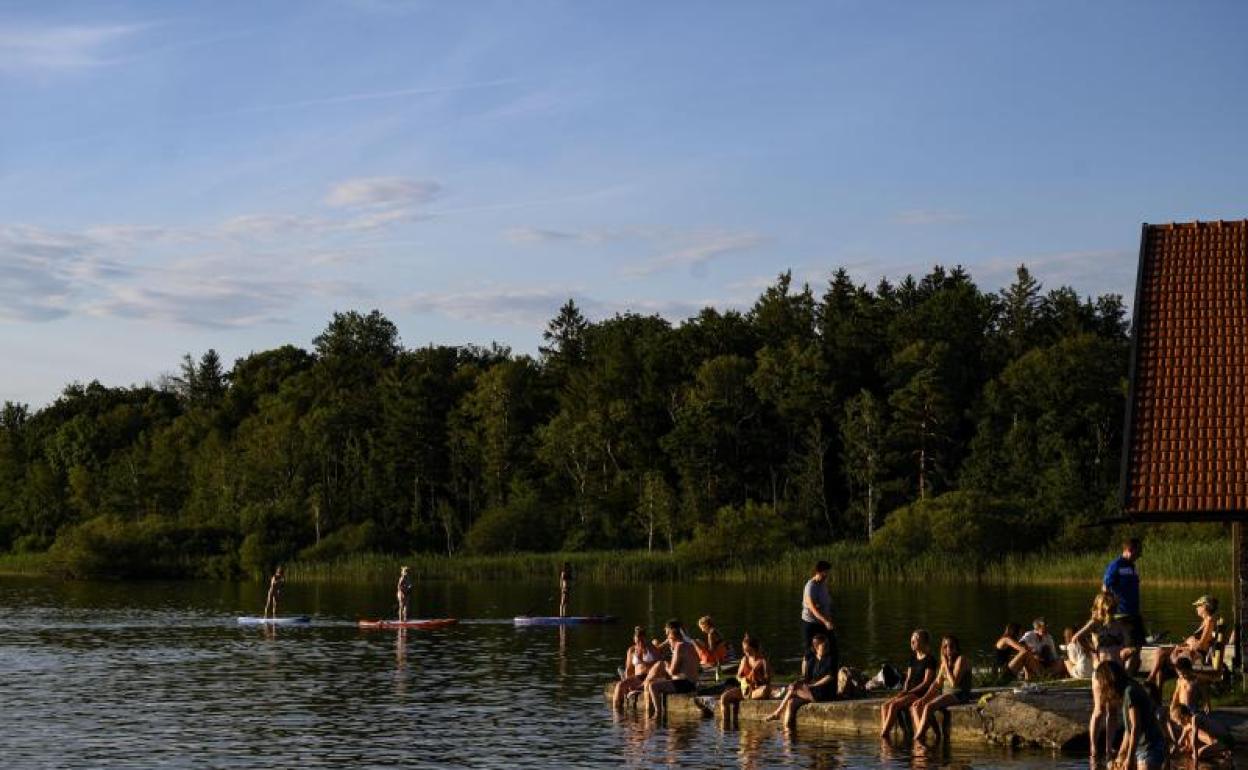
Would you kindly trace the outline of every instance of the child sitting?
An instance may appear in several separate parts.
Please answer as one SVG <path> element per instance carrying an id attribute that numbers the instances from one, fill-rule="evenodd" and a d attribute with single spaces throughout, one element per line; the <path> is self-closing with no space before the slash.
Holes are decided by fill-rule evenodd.
<path id="1" fill-rule="evenodd" d="M 698 619 L 698 627 L 706 636 L 705 640 L 693 640 L 697 652 L 701 666 L 713 667 L 721 664 L 728 660 L 729 654 L 729 647 L 715 627 L 713 619 L 709 614 Z"/>

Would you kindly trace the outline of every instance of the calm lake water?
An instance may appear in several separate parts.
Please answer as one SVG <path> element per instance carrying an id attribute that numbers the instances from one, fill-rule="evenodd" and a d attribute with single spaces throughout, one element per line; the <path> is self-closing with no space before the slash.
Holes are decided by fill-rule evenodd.
<path id="1" fill-rule="evenodd" d="M 433 583 L 417 586 L 418 616 L 463 618 L 461 625 L 434 631 L 360 631 L 354 619 L 393 615 L 392 585 L 289 585 L 282 612 L 312 614 L 311 627 L 269 630 L 236 626 L 236 615 L 260 613 L 263 585 L 217 583 L 72 583 L 0 577 L 0 765 L 18 768 L 74 768 L 671 767 L 816 768 L 943 767 L 1087 768 L 1087 758 L 977 747 L 919 756 L 863 738 L 816 732 L 789 735 L 771 726 L 726 730 L 709 721 L 656 725 L 613 715 L 600 694 L 604 682 L 613 677 L 635 622 L 656 629 L 671 615 L 689 620 L 710 612 L 731 638 L 746 630 L 758 635 L 782 667 L 793 668 L 800 644 L 797 620 L 801 585 L 577 585 L 573 613 L 610 612 L 622 620 L 614 626 L 516 629 L 509 620 L 518 613 L 551 613 L 554 602 L 550 585 L 503 583 Z M 1005 620 L 1046 616 L 1057 629 L 1085 618 L 1096 576 L 1087 587 L 864 586 L 834 587 L 843 661 L 866 668 L 885 660 L 903 660 L 909 629 L 922 625 L 938 634 L 952 629 L 983 656 Z M 1152 629 L 1184 633 L 1193 623 L 1190 602 L 1204 589 L 1146 589 L 1144 603 Z"/>

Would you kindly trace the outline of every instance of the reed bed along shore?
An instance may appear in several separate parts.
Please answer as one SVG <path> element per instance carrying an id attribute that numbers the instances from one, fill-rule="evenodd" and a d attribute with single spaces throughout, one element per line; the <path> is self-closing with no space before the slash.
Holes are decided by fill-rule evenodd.
<path id="1" fill-rule="evenodd" d="M 419 580 L 551 580 L 565 561 L 572 565 L 578 580 L 593 582 L 634 582 L 684 580 L 739 582 L 798 581 L 808 576 L 813 562 L 824 558 L 833 564 L 831 578 L 838 583 L 912 582 L 1020 584 L 1096 584 L 1106 564 L 1117 554 L 1112 551 L 1073 554 L 1039 553 L 979 561 L 969 553 L 965 559 L 932 553 L 903 561 L 856 543 L 838 543 L 823 547 L 799 549 L 749 564 L 731 563 L 689 563 L 670 552 L 618 551 L 514 554 L 495 556 L 452 556 L 421 554 L 404 557 L 375 554 L 356 555 L 325 563 L 291 563 L 286 570 L 291 581 L 370 582 L 389 580 L 401 566 L 409 566 Z M 1229 538 L 1189 541 L 1149 540 L 1141 567 L 1148 582 L 1154 585 L 1203 585 L 1230 584 L 1231 546 Z"/>
<path id="2" fill-rule="evenodd" d="M 0 554 L 0 576 L 40 576 L 48 573 L 48 561 L 45 553 L 38 552 L 20 553 Z"/>
<path id="3" fill-rule="evenodd" d="M 406 556 L 383 554 L 356 554 L 325 562 L 292 562 L 286 568 L 289 580 L 301 582 L 382 582 L 391 580 L 401 565 L 411 567 L 418 580 L 475 581 L 479 580 L 550 581 L 565 561 L 571 563 L 579 581 L 617 583 L 690 580 L 753 583 L 805 580 L 814 561 L 826 558 L 832 565 L 832 579 L 839 584 L 898 583 L 1095 584 L 1114 552 L 1014 554 L 991 560 L 968 553 L 965 559 L 930 553 L 904 561 L 857 543 L 837 543 L 826 546 L 798 549 L 749 563 L 691 563 L 678 553 L 634 551 L 527 553 L 489 556 L 417 554 Z M 1231 583 L 1231 543 L 1229 537 L 1213 539 L 1148 539 L 1141 568 L 1150 585 L 1212 585 Z M 44 553 L 0 554 L 0 576 L 37 576 L 49 574 L 51 564 Z"/>

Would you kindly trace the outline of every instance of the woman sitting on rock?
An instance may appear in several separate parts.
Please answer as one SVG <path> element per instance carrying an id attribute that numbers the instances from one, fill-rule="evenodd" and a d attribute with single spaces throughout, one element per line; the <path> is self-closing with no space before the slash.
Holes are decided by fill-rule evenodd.
<path id="1" fill-rule="evenodd" d="M 713 619 L 709 614 L 698 619 L 698 627 L 705 635 L 705 640 L 694 640 L 694 645 L 697 651 L 700 665 L 710 667 L 717 666 L 728 659 L 729 647 L 715 626 Z"/>
<path id="2" fill-rule="evenodd" d="M 900 717 L 928 690 L 938 674 L 940 663 L 930 650 L 930 633 L 924 629 L 917 629 L 910 635 L 910 648 L 912 652 L 901 687 L 901 692 L 883 704 L 881 708 L 881 737 L 886 738 Z"/>
<path id="3" fill-rule="evenodd" d="M 1066 627 L 1063 632 L 1065 644 L 1065 657 L 1064 664 L 1068 677 L 1076 679 L 1091 679 L 1094 671 L 1095 663 L 1089 641 L 1085 638 L 1076 640 L 1074 628 Z"/>
<path id="4" fill-rule="evenodd" d="M 1185 658 L 1194 663 L 1202 662 L 1215 643 L 1217 631 L 1218 619 L 1217 615 L 1218 603 L 1217 599 L 1208 595 L 1202 595 L 1193 604 L 1200 622 L 1191 635 L 1178 645 L 1158 648 L 1154 665 L 1147 679 L 1150 692 L 1155 699 L 1159 699 L 1162 688 L 1167 681 L 1175 676 L 1175 665 L 1179 659 Z"/>
<path id="5" fill-rule="evenodd" d="M 911 706 L 910 710 L 915 727 L 914 739 L 916 743 L 921 743 L 934 713 L 949 706 L 967 703 L 971 698 L 972 671 L 969 661 L 960 653 L 960 644 L 956 636 L 947 635 L 942 638 L 941 651 L 941 663 L 937 678 L 932 683 L 925 694 Z"/>
<path id="6" fill-rule="evenodd" d="M 737 715 L 742 700 L 764 700 L 771 697 L 771 668 L 755 638 L 746 632 L 742 640 L 742 657 L 738 666 L 735 683 L 730 683 L 720 697 L 721 712 L 726 720 Z"/>
<path id="7" fill-rule="evenodd" d="M 642 690 L 646 675 L 650 669 L 661 660 L 662 654 L 647 638 L 644 627 L 636 626 L 633 635 L 633 642 L 626 651 L 624 667 L 620 671 L 620 679 L 615 688 L 613 695 L 613 704 L 616 709 L 622 708 L 624 700 L 629 693 Z"/>

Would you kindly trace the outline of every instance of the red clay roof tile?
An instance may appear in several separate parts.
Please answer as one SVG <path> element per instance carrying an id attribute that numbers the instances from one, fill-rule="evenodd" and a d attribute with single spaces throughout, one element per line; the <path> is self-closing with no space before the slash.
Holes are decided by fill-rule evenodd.
<path id="1" fill-rule="evenodd" d="M 1248 518 L 1248 459 L 1245 449 L 1245 434 L 1248 430 L 1248 226 L 1248 220 L 1229 222 L 1200 222 L 1145 226 L 1143 231 L 1135 315 L 1134 363 L 1123 477 L 1124 511 L 1141 518 L 1182 520 L 1197 517 Z"/>

